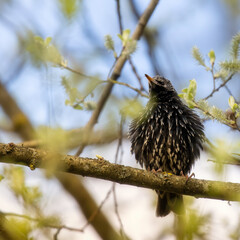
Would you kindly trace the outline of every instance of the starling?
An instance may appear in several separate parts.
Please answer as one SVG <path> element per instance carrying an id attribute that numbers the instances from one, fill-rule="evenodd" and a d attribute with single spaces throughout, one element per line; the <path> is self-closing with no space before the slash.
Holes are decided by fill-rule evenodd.
<path id="1" fill-rule="evenodd" d="M 202 142 L 204 138 L 204 127 L 198 115 L 182 102 L 176 91 L 169 80 L 163 77 L 158 75 L 152 78 L 145 74 L 149 82 L 149 94 L 150 98 L 144 110 L 140 113 L 138 117 L 132 121 L 129 131 L 129 136 L 131 143 L 131 153 L 135 155 L 136 160 L 142 167 L 144 166 L 147 170 L 171 173 L 177 175 L 187 175 L 190 171 L 196 159 L 199 158 L 202 147 Z M 184 214 L 183 199 L 182 195 L 160 191 L 157 190 L 158 198 L 156 216 L 166 216 L 172 211 L 177 214 Z"/>

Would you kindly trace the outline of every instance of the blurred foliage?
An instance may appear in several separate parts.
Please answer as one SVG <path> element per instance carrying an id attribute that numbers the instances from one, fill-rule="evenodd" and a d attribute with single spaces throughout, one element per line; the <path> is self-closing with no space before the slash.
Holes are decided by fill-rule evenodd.
<path id="1" fill-rule="evenodd" d="M 3 176 L 4 175 L 5 179 L 8 183 L 8 185 L 13 193 L 14 193 L 17 199 L 22 203 L 25 208 L 30 210 L 35 209 L 38 205 L 38 204 L 42 197 L 42 194 L 39 188 L 40 187 L 34 186 L 35 187 L 30 187 L 26 185 L 26 180 L 24 171 L 22 167 L 5 167 Z"/>
<path id="2" fill-rule="evenodd" d="M 176 239 L 187 240 L 196 240 L 194 239 L 204 240 L 209 239 L 209 235 L 208 234 L 209 230 L 209 226 L 211 223 L 211 216 L 210 214 L 202 215 L 195 209 L 190 209 L 187 214 L 181 217 L 176 217 L 175 227 L 174 230 L 174 234 L 176 237 Z"/>
<path id="3" fill-rule="evenodd" d="M 49 62 L 53 64 L 55 66 L 67 66 L 67 63 L 61 55 L 59 51 L 56 46 L 55 46 L 51 43 L 52 39 L 51 37 L 47 37 L 44 41 L 40 36 L 33 36 L 30 34 L 26 44 L 26 49 L 30 54 L 30 56 L 34 64 L 38 67 L 43 64 L 45 64 Z"/>
<path id="4" fill-rule="evenodd" d="M 139 116 L 139 113 L 143 110 L 143 106 L 139 99 L 126 99 L 121 102 L 121 114 L 125 117 L 130 117 L 128 118 L 133 119 L 138 116 Z"/>
<path id="5" fill-rule="evenodd" d="M 85 99 L 89 96 L 93 97 L 94 95 L 93 91 L 94 91 L 99 84 L 103 82 L 98 79 L 99 78 L 92 78 L 87 80 L 85 86 L 81 85 L 81 92 L 79 91 L 77 87 L 72 87 L 71 84 L 70 78 L 64 77 L 62 77 L 62 81 L 61 82 L 69 98 L 65 100 L 65 104 L 71 106 L 76 109 L 81 110 L 87 110 L 91 111 L 95 109 L 96 107 L 96 102 L 94 101 L 88 101 Z"/>
<path id="6" fill-rule="evenodd" d="M 40 126 L 36 131 L 36 135 L 37 139 L 41 142 L 41 146 L 44 150 L 48 150 L 50 153 L 50 157 L 44 160 L 45 169 L 46 169 L 44 173 L 48 177 L 53 177 L 55 172 L 56 172 L 56 169 L 59 169 L 61 162 L 59 161 L 60 157 L 60 154 L 65 154 L 68 149 L 67 145 L 68 147 L 69 136 L 66 131 L 60 128 L 52 128 L 44 126 Z M 34 169 L 34 160 L 32 168 Z"/>
<path id="7" fill-rule="evenodd" d="M 228 160 L 230 160 L 229 157 L 231 153 L 231 148 L 230 144 L 229 144 L 223 139 L 218 139 L 214 141 L 215 143 L 215 148 L 213 148 L 211 154 L 213 157 L 215 161 L 213 165 L 214 170 L 220 177 L 224 174 L 223 173 L 225 167 L 224 163 L 227 163 Z"/>
<path id="8" fill-rule="evenodd" d="M 23 219 L 18 219 L 13 217 L 9 217 L 8 219 L 3 222 L 3 225 L 6 230 L 10 235 L 11 239 L 18 240 L 32 240 L 37 239 L 32 237 L 31 238 L 31 234 L 34 229 L 33 225 L 30 221 Z M 2 240 L 1 235 L 0 238 Z"/>
<path id="9" fill-rule="evenodd" d="M 234 17 L 235 17 L 239 16 L 240 12 L 240 4 L 239 0 L 223 0 L 225 3 L 230 9 Z"/>
<path id="10" fill-rule="evenodd" d="M 1 212 L 7 219 L 3 221 L 4 227 L 11 235 L 12 239 L 20 240 L 24 240 L 35 239 L 33 236 L 36 230 L 40 231 L 43 237 L 45 235 L 49 240 L 51 236 L 50 231 L 46 231 L 46 227 L 53 225 L 60 225 L 59 217 L 52 215 L 44 216 L 44 210 L 41 205 L 43 199 L 43 195 L 41 191 L 39 186 L 31 186 L 27 184 L 24 169 L 21 167 L 5 167 L 3 173 L 5 180 L 8 184 L 9 188 L 17 200 L 19 204 L 22 208 L 23 215 L 19 214 L 13 215 L 15 214 Z"/>
<path id="11" fill-rule="evenodd" d="M 68 135 L 66 131 L 59 127 L 53 128 L 52 128 L 45 126 L 39 126 L 36 131 L 36 138 L 40 141 L 43 148 L 44 149 L 54 152 L 58 152 L 65 153 L 67 150 Z"/>
<path id="12" fill-rule="evenodd" d="M 240 218 L 239 218 L 237 223 L 236 224 L 235 230 L 234 228 L 231 233 L 229 235 L 229 239 L 234 240 L 239 240 L 240 238 Z"/>
<path id="13" fill-rule="evenodd" d="M 186 211 L 186 214 L 181 216 L 177 215 L 174 216 L 174 224 L 166 227 L 162 230 L 157 239 L 168 239 L 168 237 L 174 237 L 174 239 L 183 240 L 205 240 L 210 239 L 209 237 L 210 227 L 212 222 L 212 218 L 211 214 L 207 214 L 203 215 L 200 213 L 198 208 L 194 207 L 195 200 L 193 198 L 189 197 L 185 196 L 187 197 L 184 197 L 184 203 Z"/>
<path id="14" fill-rule="evenodd" d="M 72 18 L 77 12 L 79 8 L 82 1 L 80 0 L 58 0 L 62 10 L 63 14 L 68 18 Z"/>

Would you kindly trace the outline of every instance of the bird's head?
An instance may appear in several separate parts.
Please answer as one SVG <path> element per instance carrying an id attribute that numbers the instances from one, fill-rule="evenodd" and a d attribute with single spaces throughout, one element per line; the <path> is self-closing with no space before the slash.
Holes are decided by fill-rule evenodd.
<path id="1" fill-rule="evenodd" d="M 157 75 L 154 77 L 153 78 L 145 74 L 146 78 L 148 79 L 149 85 L 149 91 L 150 97 L 153 96 L 160 96 L 168 94 L 168 95 L 175 94 L 173 95 L 177 94 L 174 88 L 169 80 L 161 76 Z"/>

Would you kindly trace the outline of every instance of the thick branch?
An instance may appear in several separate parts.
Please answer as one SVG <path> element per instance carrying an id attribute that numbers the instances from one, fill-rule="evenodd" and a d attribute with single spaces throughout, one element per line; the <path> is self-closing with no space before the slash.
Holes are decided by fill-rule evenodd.
<path id="1" fill-rule="evenodd" d="M 32 126 L 26 115 L 23 113 L 17 104 L 0 81 L 0 104 L 6 114 L 12 121 L 13 126 L 15 131 L 21 135 L 24 139 L 31 139 L 33 136 L 34 131 Z"/>
<path id="2" fill-rule="evenodd" d="M 176 176 L 168 174 L 156 174 L 143 170 L 116 164 L 112 164 L 105 160 L 78 157 L 67 155 L 59 155 L 59 160 L 61 168 L 59 170 L 79 175 L 98 178 L 124 184 L 136 186 L 145 188 L 154 189 L 197 197 L 233 201 L 240 201 L 240 184 L 236 183 L 214 181 L 194 179 L 190 178 L 187 182 L 185 177 Z M 52 153 L 41 150 L 31 149 L 33 148 L 20 147 L 13 144 L 0 144 L 0 161 L 6 163 L 11 163 L 37 167 L 38 168 L 44 168 L 51 159 Z"/>
<path id="3" fill-rule="evenodd" d="M 148 21 L 156 7 L 159 1 L 160 0 L 152 0 L 140 18 L 137 25 L 132 37 L 133 40 L 139 40 L 142 35 L 146 25 Z M 96 123 L 101 112 L 111 92 L 113 85 L 113 83 L 109 83 L 104 90 L 98 102 L 98 104 L 96 109 L 93 113 L 88 123 L 88 125 L 89 129 L 93 129 L 92 128 L 95 124 Z M 116 62 L 115 66 L 111 75 L 110 79 L 115 80 L 117 80 L 121 73 L 122 69 L 124 65 L 127 60 L 127 56 L 125 55 L 121 55 Z"/>

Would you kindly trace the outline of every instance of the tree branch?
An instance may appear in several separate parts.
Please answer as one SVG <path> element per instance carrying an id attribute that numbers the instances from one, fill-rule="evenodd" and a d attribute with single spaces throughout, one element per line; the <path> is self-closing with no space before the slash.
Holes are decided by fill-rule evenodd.
<path id="1" fill-rule="evenodd" d="M 221 84 L 216 88 L 214 88 L 210 94 L 206 97 L 203 99 L 206 100 L 213 96 L 214 93 L 218 91 L 223 87 L 231 80 L 234 75 L 234 73 L 230 74 L 228 78 Z"/>
<path id="2" fill-rule="evenodd" d="M 19 134 L 25 139 L 30 139 L 33 137 L 33 133 L 34 133 L 33 127 L 27 117 L 21 110 L 17 104 L 14 100 L 10 95 L 0 80 L 0 104 L 2 107 L 7 116 L 12 120 L 13 127 L 15 131 Z"/>
<path id="3" fill-rule="evenodd" d="M 206 198 L 233 201 L 240 201 L 240 183 L 235 183 L 214 181 L 195 179 L 189 179 L 186 183 L 186 178 L 169 174 L 157 174 L 143 170 L 116 164 L 113 164 L 105 160 L 78 157 L 67 155 L 59 155 L 59 166 L 62 166 L 58 170 L 79 175 L 97 178 L 116 182 L 120 184 L 124 184 L 170 192 L 192 196 L 199 198 Z M 19 147 L 11 143 L 9 144 L 0 144 L 0 161 L 4 163 L 10 163 L 19 164 L 27 166 L 33 166 L 37 168 L 45 168 L 48 162 L 51 160 L 52 154 L 46 151 L 23 147 Z"/>
<path id="4" fill-rule="evenodd" d="M 132 37 L 133 40 L 139 40 L 143 33 L 145 27 L 148 21 L 156 7 L 159 1 L 160 0 L 152 0 L 145 11 L 140 18 L 137 25 Z M 95 124 L 96 123 L 101 112 L 111 92 L 113 85 L 113 83 L 109 83 L 104 90 L 98 102 L 97 108 L 96 108 L 91 117 L 88 123 L 88 127 L 91 129 Z M 116 62 L 116 63 L 110 78 L 112 80 L 117 80 L 119 77 L 121 73 L 123 67 L 127 59 L 126 55 L 121 55 Z"/>

